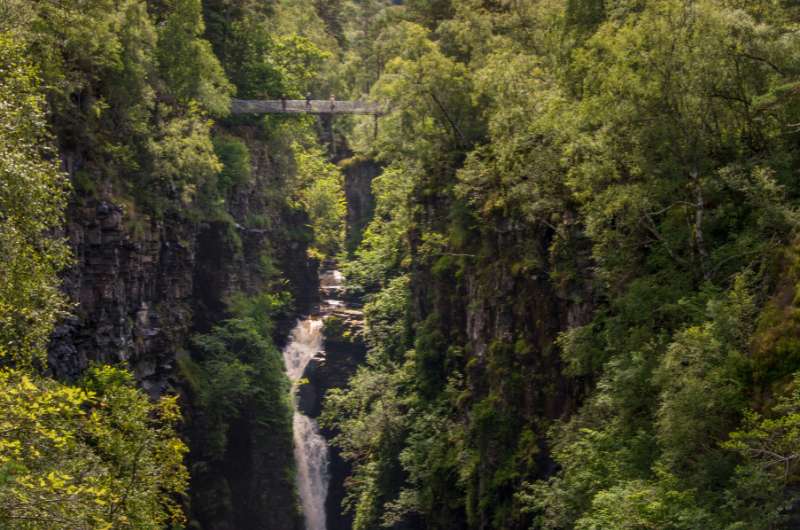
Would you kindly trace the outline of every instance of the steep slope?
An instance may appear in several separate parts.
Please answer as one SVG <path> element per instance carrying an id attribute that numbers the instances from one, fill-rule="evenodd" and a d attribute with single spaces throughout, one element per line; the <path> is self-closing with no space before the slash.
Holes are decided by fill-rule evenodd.
<path id="1" fill-rule="evenodd" d="M 183 431 L 190 447 L 191 500 L 186 507 L 192 524 L 207 528 L 294 528 L 300 525 L 293 474 L 291 425 L 287 384 L 277 350 L 296 314 L 306 312 L 316 297 L 316 265 L 307 252 L 314 238 L 294 160 L 296 144 L 313 145 L 313 123 L 271 121 L 253 117 L 226 120 L 229 98 L 236 87 L 243 93 L 255 82 L 274 96 L 284 90 L 303 91 L 315 80 L 323 52 L 301 37 L 288 36 L 277 44 L 266 32 L 274 11 L 251 6 L 220 20 L 214 10 L 229 8 L 196 0 L 111 2 L 95 0 L 73 10 L 52 2 L 15 4 L 8 9 L 22 22 L 14 29 L 43 77 L 43 88 L 48 100 L 48 118 L 62 165 L 73 187 L 64 233 L 76 259 L 64 274 L 64 290 L 73 305 L 69 316 L 57 325 L 49 351 L 50 373 L 64 381 L 79 381 L 93 364 L 111 364 L 129 367 L 136 381 L 153 399 L 179 393 L 184 416 Z M 238 63 L 236 53 L 223 66 L 211 46 L 260 47 L 262 53 Z M 216 41 L 220 31 L 228 37 L 237 22 L 259 25 L 259 31 L 236 34 L 233 44 Z M 269 66 L 296 44 L 302 47 L 292 56 L 300 62 L 275 70 Z"/>
<path id="2" fill-rule="evenodd" d="M 379 65 L 369 93 L 391 109 L 372 140 L 364 123 L 351 142 L 386 168 L 375 181 L 376 215 L 345 273 L 366 295 L 368 362 L 345 391 L 332 393 L 323 416 L 341 433 L 336 440 L 354 470 L 349 492 L 356 530 L 376 527 L 449 529 L 604 528 L 790 528 L 798 478 L 795 468 L 783 473 L 759 455 L 757 445 L 769 438 L 781 461 L 796 450 L 797 366 L 794 354 L 768 340 L 770 353 L 760 352 L 764 333 L 753 325 L 777 315 L 768 300 L 783 282 L 797 227 L 797 100 L 796 7 L 762 2 L 693 1 L 619 2 L 572 1 L 502 2 L 455 0 L 364 4 L 357 53 L 362 64 Z"/>

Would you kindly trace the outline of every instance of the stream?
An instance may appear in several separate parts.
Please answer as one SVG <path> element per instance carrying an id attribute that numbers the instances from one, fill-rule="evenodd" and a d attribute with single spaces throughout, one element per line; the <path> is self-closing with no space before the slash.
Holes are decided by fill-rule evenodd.
<path id="1" fill-rule="evenodd" d="M 318 423 L 298 410 L 297 391 L 309 362 L 318 354 L 324 351 L 323 325 L 325 316 L 332 310 L 344 304 L 337 296 L 343 288 L 343 278 L 340 272 L 335 270 L 325 270 L 320 275 L 320 289 L 323 299 L 318 311 L 297 323 L 283 352 L 285 366 L 287 374 L 292 383 L 294 413 L 293 420 L 294 454 L 297 470 L 297 485 L 306 524 L 306 530 L 326 530 L 326 514 L 325 507 L 330 477 L 328 469 L 330 455 L 326 440 L 320 433 Z"/>

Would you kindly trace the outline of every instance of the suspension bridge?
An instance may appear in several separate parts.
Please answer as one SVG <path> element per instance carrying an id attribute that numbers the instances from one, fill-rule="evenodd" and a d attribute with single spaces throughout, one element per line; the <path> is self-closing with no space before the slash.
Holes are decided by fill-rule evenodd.
<path id="1" fill-rule="evenodd" d="M 309 100 L 248 100 L 232 99 L 231 104 L 231 114 L 304 114 L 327 115 L 352 114 L 380 116 L 386 112 L 379 104 L 365 101 Z"/>

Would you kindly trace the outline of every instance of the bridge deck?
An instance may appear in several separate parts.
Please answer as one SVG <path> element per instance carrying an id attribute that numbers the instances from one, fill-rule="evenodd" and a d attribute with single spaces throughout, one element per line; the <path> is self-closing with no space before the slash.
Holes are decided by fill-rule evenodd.
<path id="1" fill-rule="evenodd" d="M 245 100 L 233 99 L 231 103 L 231 114 L 349 114 L 380 115 L 384 113 L 383 109 L 377 104 L 363 101 L 338 101 L 332 102 L 328 100 Z"/>

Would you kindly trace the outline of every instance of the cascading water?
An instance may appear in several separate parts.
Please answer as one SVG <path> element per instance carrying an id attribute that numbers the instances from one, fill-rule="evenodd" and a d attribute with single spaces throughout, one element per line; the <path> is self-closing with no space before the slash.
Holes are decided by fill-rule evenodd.
<path id="1" fill-rule="evenodd" d="M 300 412 L 297 406 L 296 392 L 298 384 L 312 358 L 323 349 L 323 317 L 332 308 L 340 306 L 342 302 L 330 298 L 341 290 L 343 278 L 339 271 L 325 271 L 320 277 L 321 292 L 326 297 L 320 309 L 319 314 L 299 321 L 291 333 L 290 339 L 283 353 L 287 374 L 292 382 L 295 409 L 293 421 L 294 437 L 294 453 L 297 469 L 297 484 L 306 523 L 306 530 L 326 530 L 326 514 L 325 509 L 329 480 L 328 468 L 329 452 L 325 438 L 321 435 L 316 421 Z"/>
<path id="2" fill-rule="evenodd" d="M 328 448 L 325 440 L 320 433 L 315 421 L 297 410 L 296 396 L 294 402 L 295 410 L 293 419 L 294 441 L 294 453 L 297 469 L 297 483 L 306 523 L 306 530 L 326 530 L 325 502 L 328 486 Z M 297 385 L 308 363 L 322 347 L 322 319 L 312 317 L 299 322 L 292 332 L 289 342 L 284 350 L 284 358 L 287 374 L 293 384 L 292 392 L 295 393 Z"/>

